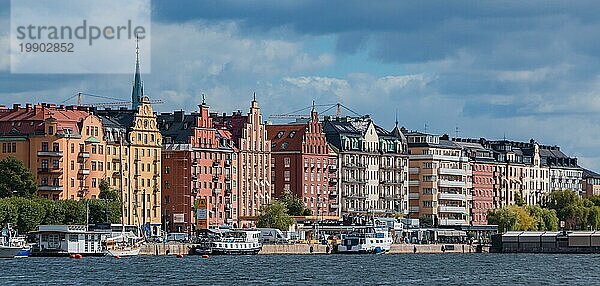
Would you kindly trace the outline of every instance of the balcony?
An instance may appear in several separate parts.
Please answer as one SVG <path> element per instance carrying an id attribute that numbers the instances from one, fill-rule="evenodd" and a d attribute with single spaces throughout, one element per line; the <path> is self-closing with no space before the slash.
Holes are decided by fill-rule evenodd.
<path id="1" fill-rule="evenodd" d="M 38 188 L 39 191 L 63 191 L 63 186 L 44 185 L 40 185 Z"/>
<path id="2" fill-rule="evenodd" d="M 79 151 L 78 157 L 81 158 L 90 158 L 90 154 L 89 152 L 81 151 L 80 153 Z"/>
<path id="3" fill-rule="evenodd" d="M 218 160 L 213 161 L 213 167 L 217 167 L 220 166 L 220 160 L 216 159 Z"/>
<path id="4" fill-rule="evenodd" d="M 220 188 L 215 188 L 214 190 L 213 188 L 213 193 L 214 195 L 218 195 L 222 193 L 222 189 Z"/>
<path id="5" fill-rule="evenodd" d="M 134 161 L 134 162 L 138 162 L 141 161 L 139 157 L 140 156 L 135 156 Z"/>
<path id="6" fill-rule="evenodd" d="M 231 159 L 226 159 L 224 162 L 225 167 L 230 167 L 231 165 Z"/>
<path id="7" fill-rule="evenodd" d="M 467 220 L 459 219 L 439 219 L 438 222 L 439 225 L 450 226 L 465 225 L 469 224 L 465 221 Z"/>
<path id="8" fill-rule="evenodd" d="M 198 188 L 192 188 L 191 191 L 192 194 L 195 195 L 198 193 Z"/>
<path id="9" fill-rule="evenodd" d="M 219 181 L 219 177 L 220 176 L 217 175 L 213 176 L 212 181 L 214 182 L 218 182 Z"/>
<path id="10" fill-rule="evenodd" d="M 337 204 L 331 204 L 330 207 L 330 209 L 339 209 L 339 205 Z"/>
<path id="11" fill-rule="evenodd" d="M 78 174 L 83 175 L 89 175 L 90 173 L 90 169 L 84 168 L 80 168 L 78 172 Z"/>
<path id="12" fill-rule="evenodd" d="M 419 206 L 410 206 L 409 208 L 409 212 L 416 213 L 418 213 L 420 211 Z"/>
<path id="13" fill-rule="evenodd" d="M 457 181 L 443 180 L 439 180 L 439 187 L 458 187 L 462 188 L 466 187 L 466 183 L 463 181 Z"/>
<path id="14" fill-rule="evenodd" d="M 420 168 L 416 167 L 412 167 L 410 168 L 409 169 L 409 174 L 419 174 L 420 170 Z"/>
<path id="15" fill-rule="evenodd" d="M 352 168 L 365 169 L 366 167 L 366 165 L 358 163 L 347 163 L 343 165 L 345 166 L 343 167 L 348 168 Z"/>
<path id="16" fill-rule="evenodd" d="M 439 206 L 438 210 L 439 212 L 448 213 L 458 213 L 462 214 L 466 213 L 466 209 L 465 207 L 451 206 Z"/>
<path id="17" fill-rule="evenodd" d="M 115 171 L 112 173 L 112 177 L 120 177 L 121 173 L 119 171 Z"/>
<path id="18" fill-rule="evenodd" d="M 193 166 L 197 166 L 198 164 L 198 159 L 194 158 L 195 159 L 192 159 L 191 165 Z"/>
<path id="19" fill-rule="evenodd" d="M 409 180 L 408 183 L 409 186 L 419 186 L 420 182 L 417 180 Z"/>
<path id="20" fill-rule="evenodd" d="M 350 194 L 345 197 L 348 199 L 366 199 L 366 196 L 365 195 L 357 194 Z"/>
<path id="21" fill-rule="evenodd" d="M 62 168 L 58 167 L 60 168 L 38 168 L 38 173 L 47 174 L 58 174 L 62 173 Z"/>
<path id="22" fill-rule="evenodd" d="M 408 196 L 409 200 L 410 199 L 418 200 L 420 198 L 420 194 L 418 193 L 416 193 L 410 192 Z"/>
<path id="23" fill-rule="evenodd" d="M 332 197 L 336 197 L 338 194 L 336 190 L 331 190 L 333 191 L 329 191 L 329 196 Z"/>
<path id="24" fill-rule="evenodd" d="M 337 170 L 337 166 L 335 165 L 329 165 L 329 171 L 331 172 L 335 172 Z"/>
<path id="25" fill-rule="evenodd" d="M 330 185 L 334 185 L 338 183 L 338 179 L 334 177 L 330 177 L 329 180 Z"/>
<path id="26" fill-rule="evenodd" d="M 191 175 L 191 179 L 194 181 L 198 180 L 198 177 L 196 173 L 194 173 Z"/>
<path id="27" fill-rule="evenodd" d="M 225 181 L 227 182 L 231 180 L 231 176 L 229 175 L 225 175 Z"/>
<path id="28" fill-rule="evenodd" d="M 366 181 L 362 179 L 346 178 L 348 179 L 344 179 L 344 183 L 351 184 L 366 184 Z"/>
<path id="29" fill-rule="evenodd" d="M 225 210 L 231 210 L 232 209 L 232 205 L 230 203 L 226 203 L 228 204 L 225 204 Z"/>
<path id="30" fill-rule="evenodd" d="M 405 182 L 402 181 L 388 180 L 384 180 L 380 181 L 380 184 L 385 185 L 401 185 Z"/>
<path id="31" fill-rule="evenodd" d="M 61 157 L 63 156 L 63 152 L 58 150 L 52 151 L 44 150 L 42 151 L 38 151 L 37 154 L 40 157 Z"/>
<path id="32" fill-rule="evenodd" d="M 467 199 L 466 195 L 462 194 L 444 193 L 439 193 L 438 198 L 440 200 L 449 200 L 464 201 Z"/>
<path id="33" fill-rule="evenodd" d="M 467 175 L 467 172 L 465 170 L 456 168 L 439 168 L 438 170 L 438 174 L 442 175 L 443 174 L 448 175 L 452 175 L 463 176 Z"/>
<path id="34" fill-rule="evenodd" d="M 113 157 L 112 160 L 114 162 L 120 162 L 120 158 L 118 157 Z"/>

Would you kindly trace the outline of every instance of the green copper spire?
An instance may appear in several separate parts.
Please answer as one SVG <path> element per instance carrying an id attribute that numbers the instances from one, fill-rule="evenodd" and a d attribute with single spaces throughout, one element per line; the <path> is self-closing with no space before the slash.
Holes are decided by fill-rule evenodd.
<path id="1" fill-rule="evenodd" d="M 136 110 L 139 105 L 140 105 L 142 96 L 143 96 L 143 83 L 141 80 L 139 53 L 139 40 L 136 35 L 136 67 L 133 85 L 132 96 L 132 110 Z"/>

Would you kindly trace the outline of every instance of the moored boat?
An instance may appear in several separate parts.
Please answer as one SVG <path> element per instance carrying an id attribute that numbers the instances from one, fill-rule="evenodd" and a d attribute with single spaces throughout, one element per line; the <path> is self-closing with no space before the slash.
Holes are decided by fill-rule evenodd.
<path id="1" fill-rule="evenodd" d="M 21 236 L 18 236 L 16 230 L 11 228 L 9 223 L 6 228 L 2 229 L 2 232 L 0 238 L 0 258 L 9 258 L 24 257 L 28 257 L 31 249 L 27 244 L 25 238 Z"/>
<path id="2" fill-rule="evenodd" d="M 388 252 L 391 248 L 392 243 L 392 239 L 387 229 L 370 226 L 360 227 L 348 234 L 343 235 L 341 244 L 337 246 L 337 253 L 347 253 L 364 254 L 375 253 L 375 254 Z"/>
<path id="3" fill-rule="evenodd" d="M 223 255 L 251 255 L 258 254 L 262 248 L 262 244 L 260 242 L 260 231 L 256 230 L 232 229 L 215 232 L 210 232 L 210 238 L 208 237 L 201 238 L 200 243 L 195 244 L 191 249 L 190 253 L 202 255 L 206 254 Z"/>

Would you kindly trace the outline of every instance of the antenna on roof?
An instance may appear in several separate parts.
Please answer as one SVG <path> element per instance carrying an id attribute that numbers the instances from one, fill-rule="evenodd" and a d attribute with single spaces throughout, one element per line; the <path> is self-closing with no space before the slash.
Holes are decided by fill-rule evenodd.
<path id="1" fill-rule="evenodd" d="M 458 138 L 459 138 L 460 130 L 458 126 L 456 126 L 455 129 L 455 137 Z"/>
<path id="2" fill-rule="evenodd" d="M 428 125 L 426 122 L 424 125 L 424 133 L 426 133 L 428 129 Z"/>
<path id="3" fill-rule="evenodd" d="M 204 106 L 205 102 L 205 95 L 206 94 L 202 93 L 202 103 Z"/>
<path id="4" fill-rule="evenodd" d="M 398 111 L 396 108 L 395 113 L 395 127 L 399 126 L 398 125 L 398 113 L 397 115 Z"/>
<path id="5" fill-rule="evenodd" d="M 256 101 L 256 92 L 254 92 L 253 95 L 253 101 Z"/>

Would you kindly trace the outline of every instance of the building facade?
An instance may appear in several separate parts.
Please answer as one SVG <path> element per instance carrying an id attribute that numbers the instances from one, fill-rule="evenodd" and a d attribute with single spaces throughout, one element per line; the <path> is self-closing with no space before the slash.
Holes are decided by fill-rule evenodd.
<path id="1" fill-rule="evenodd" d="M 102 123 L 98 117 L 91 113 L 88 107 L 64 106 L 58 106 L 51 104 L 26 104 L 24 108 L 17 104 L 11 108 L 0 108 L 0 139 L 2 147 L 0 154 L 0 158 L 11 156 L 21 161 L 30 169 L 38 183 L 38 195 L 42 197 L 55 200 L 64 199 L 78 200 L 84 198 L 97 198 L 99 191 L 99 184 L 104 175 L 105 160 L 104 155 L 105 143 L 102 134 Z"/>
<path id="2" fill-rule="evenodd" d="M 234 206 L 237 202 L 237 197 L 232 189 L 233 182 L 232 169 L 233 163 L 237 161 L 229 132 L 225 130 L 219 130 L 214 127 L 212 118 L 209 112 L 209 107 L 204 101 L 199 107 L 199 112 L 185 115 L 183 111 L 176 111 L 172 113 L 164 113 L 159 116 L 159 127 L 164 138 L 163 155 L 163 206 L 165 210 L 166 220 L 171 231 L 191 233 L 195 228 L 196 222 L 194 204 L 197 199 L 205 199 L 207 203 L 208 227 L 216 227 L 224 225 L 236 225 L 236 220 Z"/>
<path id="3" fill-rule="evenodd" d="M 333 147 L 338 156 L 339 175 L 341 212 L 342 215 L 377 215 L 381 216 L 402 213 L 407 213 L 407 207 L 408 187 L 406 181 L 408 173 L 408 158 L 402 136 L 386 130 L 374 124 L 369 116 L 352 118 L 325 118 L 323 125 L 327 140 Z"/>
<path id="4" fill-rule="evenodd" d="M 596 196 L 600 195 L 600 174 L 598 174 L 592 171 L 587 169 L 583 169 L 582 180 L 582 186 L 584 193 L 585 196 L 588 197 Z"/>
<path id="5" fill-rule="evenodd" d="M 447 136 L 443 138 L 437 135 L 418 132 L 403 131 L 408 141 L 409 155 L 409 180 L 410 218 L 425 218 L 429 220 L 436 226 L 453 226 L 470 224 L 470 200 L 472 185 L 472 171 L 468 159 L 462 147 L 449 140 Z"/>
<path id="6" fill-rule="evenodd" d="M 289 192 L 302 200 L 307 208 L 312 210 L 312 214 L 318 216 L 333 216 L 337 215 L 337 210 L 331 207 L 335 201 L 336 197 L 330 193 L 330 186 L 334 188 L 337 184 L 336 168 L 331 165 L 329 161 L 330 151 L 317 112 L 313 110 L 310 118 L 305 122 L 277 125 L 267 125 L 267 133 L 272 145 L 271 150 L 272 166 L 272 177 L 275 197 L 279 197 L 285 192 Z"/>
<path id="7" fill-rule="evenodd" d="M 472 188 L 468 197 L 471 213 L 471 225 L 487 225 L 487 213 L 494 208 L 494 169 L 496 165 L 494 159 L 492 151 L 483 147 L 482 143 L 485 143 L 485 139 L 470 139 L 452 138 L 454 143 L 462 147 L 468 157 L 472 172 Z"/>
<path id="8" fill-rule="evenodd" d="M 237 189 L 237 222 L 240 227 L 246 227 L 254 225 L 257 216 L 261 207 L 270 203 L 273 193 L 271 175 L 271 143 L 268 137 L 266 127 L 263 121 L 258 102 L 254 98 L 251 103 L 250 112 L 243 116 L 240 110 L 230 115 L 213 115 L 213 121 L 216 128 L 226 130 L 230 132 L 234 147 L 238 152 L 236 165 L 232 166 L 232 189 Z"/>
<path id="9" fill-rule="evenodd" d="M 106 176 L 112 189 L 120 190 L 122 195 L 124 219 L 126 224 L 143 226 L 145 233 L 150 236 L 160 235 L 162 227 L 161 190 L 161 159 L 162 137 L 158 129 L 156 117 L 148 97 L 143 96 L 136 110 L 97 110 L 96 112 L 102 120 L 104 129 L 104 137 L 107 143 L 106 148 Z"/>

